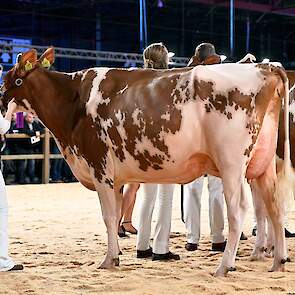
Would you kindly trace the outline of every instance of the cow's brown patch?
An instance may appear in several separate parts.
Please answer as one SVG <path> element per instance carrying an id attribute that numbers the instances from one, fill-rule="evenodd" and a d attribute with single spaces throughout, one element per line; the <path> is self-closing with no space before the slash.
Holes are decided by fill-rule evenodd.
<path id="1" fill-rule="evenodd" d="M 213 99 L 213 97 L 209 98 L 209 100 L 215 109 L 221 113 L 225 113 L 226 106 L 228 105 L 227 98 L 225 96 L 217 94 Z"/>
<path id="2" fill-rule="evenodd" d="M 212 100 L 213 96 L 213 83 L 211 82 L 200 81 L 197 79 L 195 79 L 194 82 L 195 100 L 197 97 L 203 101 L 207 100 L 211 98 Z"/>
<path id="3" fill-rule="evenodd" d="M 251 143 L 249 147 L 245 150 L 244 155 L 248 157 L 250 157 L 250 154 L 254 147 L 254 143 Z"/>
<path id="4" fill-rule="evenodd" d="M 210 112 L 213 108 L 219 112 L 223 114 L 230 120 L 233 116 L 232 112 L 227 109 L 234 106 L 235 111 L 240 109 L 246 112 L 246 114 L 250 116 L 254 108 L 255 107 L 250 105 L 254 98 L 254 93 L 251 93 L 251 95 L 246 95 L 242 93 L 236 88 L 232 90 L 229 89 L 227 97 L 223 94 L 215 93 L 214 88 L 214 82 L 209 82 L 194 80 L 194 88 L 196 97 L 194 98 L 198 98 L 204 101 L 209 101 L 205 105 L 206 112 Z"/>
<path id="5" fill-rule="evenodd" d="M 236 88 L 233 90 L 229 91 L 228 97 L 229 105 L 234 104 L 241 108 L 243 110 L 249 110 L 250 112 L 253 110 L 254 106 L 251 106 L 251 103 L 253 99 L 254 95 L 254 93 L 251 93 L 251 95 L 246 95 L 242 93 Z"/>
<path id="6" fill-rule="evenodd" d="M 180 103 L 189 98 L 188 81 L 185 81 L 182 85 L 179 81 L 180 76 L 178 71 L 168 73 L 167 77 L 163 77 L 159 80 L 155 79 L 160 75 L 161 71 L 139 71 L 129 72 L 122 70 L 110 70 L 99 86 L 99 90 L 102 94 L 103 98 L 109 97 L 111 103 L 98 106 L 97 111 L 98 115 L 94 123 L 100 125 L 101 120 L 107 120 L 111 119 L 112 126 L 105 129 L 111 142 L 111 146 L 118 158 L 122 161 L 125 159 L 124 152 L 125 150 L 135 159 L 139 162 L 139 168 L 145 171 L 150 167 L 155 170 L 162 169 L 163 162 L 171 160 L 167 145 L 161 137 L 161 132 L 175 134 L 180 128 L 182 118 L 180 110 L 176 108 L 176 104 Z M 155 150 L 138 150 L 136 144 L 143 142 L 144 138 L 150 141 Z M 123 138 L 118 130 L 119 126 L 123 127 L 127 134 L 127 138 Z M 170 114 L 170 120 L 165 119 L 165 114 Z M 116 115 L 120 111 L 122 117 L 118 119 Z M 141 80 L 141 84 L 137 85 L 139 80 Z M 123 92 L 121 90 L 125 88 Z"/>
<path id="7" fill-rule="evenodd" d="M 85 103 L 89 100 L 91 89 L 92 91 L 92 84 L 94 79 L 97 75 L 97 73 L 93 70 L 89 70 L 85 75 L 84 79 L 83 80 L 83 93 L 80 93 L 80 98 L 81 102 Z"/>
<path id="8" fill-rule="evenodd" d="M 123 150 L 123 142 L 121 137 L 117 129 L 113 124 L 107 131 L 108 135 L 112 142 L 112 148 L 116 156 L 122 161 L 126 158 L 125 157 Z M 106 132 L 105 129 L 104 132 Z"/>

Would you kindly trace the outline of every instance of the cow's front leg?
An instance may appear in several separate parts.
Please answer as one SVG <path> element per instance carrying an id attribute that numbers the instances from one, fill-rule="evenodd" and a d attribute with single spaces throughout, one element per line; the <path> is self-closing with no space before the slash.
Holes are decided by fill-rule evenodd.
<path id="1" fill-rule="evenodd" d="M 265 260 L 266 242 L 266 211 L 263 199 L 261 195 L 260 194 L 259 188 L 257 185 L 256 180 L 251 181 L 251 189 L 256 220 L 257 224 L 257 230 L 256 241 L 254 249 L 251 255 L 251 260 L 255 261 L 258 260 Z"/>
<path id="2" fill-rule="evenodd" d="M 224 178 L 224 191 L 227 207 L 228 221 L 229 227 L 229 231 L 227 243 L 221 263 L 216 272 L 214 276 L 225 276 L 227 272 L 235 270 L 235 259 L 239 241 L 240 236 L 242 231 L 242 227 L 245 215 L 247 208 L 247 203 L 244 184 L 244 177 L 240 177 L 233 181 L 233 175 L 229 175 Z"/>
<path id="3" fill-rule="evenodd" d="M 103 217 L 107 230 L 108 244 L 107 253 L 105 258 L 100 264 L 99 268 L 112 268 L 119 265 L 119 247 L 117 235 L 118 226 L 121 214 L 122 194 L 119 187 L 112 188 L 109 184 L 97 184 L 96 186 L 100 201 L 101 205 L 102 213 Z"/>

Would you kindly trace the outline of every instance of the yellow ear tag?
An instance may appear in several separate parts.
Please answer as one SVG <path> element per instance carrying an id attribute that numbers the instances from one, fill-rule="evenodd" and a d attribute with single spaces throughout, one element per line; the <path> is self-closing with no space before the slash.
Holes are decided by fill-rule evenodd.
<path id="1" fill-rule="evenodd" d="M 50 68 L 51 65 L 49 60 L 46 58 L 45 57 L 42 61 L 42 67 L 47 68 L 47 69 Z"/>
<path id="2" fill-rule="evenodd" d="M 25 71 L 29 71 L 32 70 L 33 66 L 31 62 L 27 60 L 25 66 L 24 65 Z"/>

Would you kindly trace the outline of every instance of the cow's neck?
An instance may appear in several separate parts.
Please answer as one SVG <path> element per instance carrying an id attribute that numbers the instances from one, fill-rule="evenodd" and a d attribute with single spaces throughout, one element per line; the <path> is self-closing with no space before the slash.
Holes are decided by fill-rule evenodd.
<path id="1" fill-rule="evenodd" d="M 60 142 L 62 146 L 71 144 L 71 133 L 75 121 L 75 117 L 83 111 L 80 103 L 79 92 L 79 87 L 81 80 L 81 75 L 71 76 L 64 73 L 44 71 L 42 68 L 35 71 L 33 79 L 29 79 L 32 86 L 32 99 L 30 100 L 31 106 L 45 126 L 49 129 Z"/>

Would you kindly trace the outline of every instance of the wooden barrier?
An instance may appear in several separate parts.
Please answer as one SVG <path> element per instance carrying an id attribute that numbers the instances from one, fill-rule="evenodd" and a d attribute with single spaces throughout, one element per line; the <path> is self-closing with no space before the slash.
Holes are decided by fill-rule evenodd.
<path id="1" fill-rule="evenodd" d="M 49 183 L 50 171 L 50 159 L 60 159 L 64 157 L 60 154 L 50 154 L 50 138 L 53 138 L 51 134 L 47 128 L 45 128 L 45 133 L 40 136 L 43 140 L 43 153 L 41 154 L 35 154 L 7 155 L 2 155 L 0 159 L 4 161 L 9 160 L 23 160 L 30 159 L 43 160 L 42 167 L 42 183 L 46 184 Z M 19 133 L 15 133 L 11 134 L 7 134 L 4 136 L 8 139 L 18 139 L 31 138 L 28 135 Z"/>

